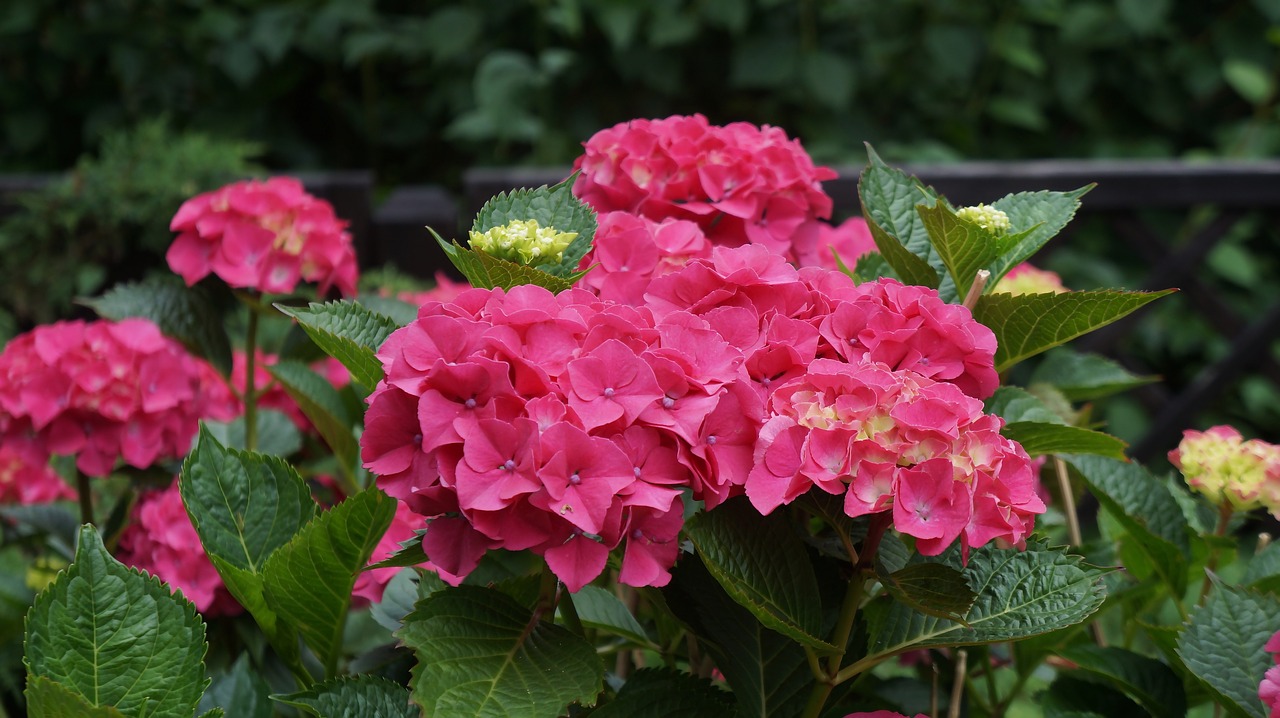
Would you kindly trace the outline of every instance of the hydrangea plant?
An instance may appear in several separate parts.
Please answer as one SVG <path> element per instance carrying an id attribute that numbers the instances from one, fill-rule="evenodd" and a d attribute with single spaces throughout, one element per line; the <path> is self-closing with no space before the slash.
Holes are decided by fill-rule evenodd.
<path id="1" fill-rule="evenodd" d="M 131 474 L 142 498 L 120 503 L 105 522 L 88 500 L 72 563 L 42 593 L 26 619 L 29 715 L 270 715 L 272 706 L 314 716 L 876 716 L 960 714 L 1002 716 L 1038 703 L 1046 714 L 1182 716 L 1199 703 L 1250 716 L 1274 715 L 1280 552 L 1263 545 L 1246 561 L 1229 538 L 1242 512 L 1276 505 L 1275 447 L 1222 428 L 1191 434 L 1172 456 L 1187 482 L 1153 474 L 1124 457 L 1124 443 L 1092 426 L 1083 402 L 1145 381 L 1103 358 L 1073 353 L 1060 345 L 1133 312 L 1168 292 L 1069 291 L 1024 263 L 1070 221 L 1085 191 L 1022 193 L 961 209 L 872 153 L 859 183 L 864 215 L 834 227 L 821 181 L 833 177 L 779 128 L 712 124 L 696 116 L 624 123 L 593 136 L 566 183 L 497 196 L 481 210 L 465 243 L 434 238 L 471 283 L 422 294 L 376 293 L 323 302 L 330 285 L 349 297 L 356 281 L 340 247 L 341 223 L 286 182 L 240 185 L 194 199 L 179 211 L 171 264 L 194 288 L 168 283 L 124 286 L 95 301 L 108 337 L 153 320 L 125 347 L 173 353 L 163 392 L 111 348 L 53 361 L 75 342 L 20 337 L 0 359 L 24 367 L 0 425 L 18 438 L 0 448 L 25 458 L 33 446 L 83 459 L 88 445 L 39 435 L 69 407 L 116 416 L 116 395 L 141 403 L 121 418 L 170 410 L 205 390 L 213 366 L 224 376 L 222 400 L 182 414 L 189 451 L 94 450 L 86 473 Z M 206 300 L 220 281 L 240 290 L 233 343 Z M 1084 541 L 1074 502 L 1086 491 L 1100 504 L 1099 540 Z M 1026 389 L 1010 383 L 1023 361 L 1047 352 Z M 236 631 L 206 633 L 205 622 L 235 622 Z M 39 536 L 30 514 L 13 513 L 17 525 Z M 44 452 L 29 470 L 53 472 Z"/>

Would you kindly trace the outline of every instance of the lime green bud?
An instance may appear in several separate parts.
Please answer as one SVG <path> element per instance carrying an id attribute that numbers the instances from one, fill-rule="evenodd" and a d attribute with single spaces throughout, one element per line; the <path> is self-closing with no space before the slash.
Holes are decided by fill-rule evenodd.
<path id="1" fill-rule="evenodd" d="M 494 227 L 483 233 L 470 231 L 470 243 L 473 248 L 502 259 L 526 265 L 536 265 L 561 261 L 564 251 L 577 236 L 577 232 L 559 232 L 551 227 L 541 228 L 536 220 L 513 220 L 505 225 Z"/>
<path id="2" fill-rule="evenodd" d="M 998 235 L 1002 235 L 1009 230 L 1011 225 L 1007 214 L 1001 210 L 982 204 L 975 206 L 959 208 L 956 212 L 958 218 L 976 224 L 983 229 Z"/>

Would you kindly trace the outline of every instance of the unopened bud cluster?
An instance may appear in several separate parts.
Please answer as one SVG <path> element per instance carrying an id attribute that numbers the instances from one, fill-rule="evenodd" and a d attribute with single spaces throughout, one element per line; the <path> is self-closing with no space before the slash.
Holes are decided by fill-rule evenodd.
<path id="1" fill-rule="evenodd" d="M 998 235 L 1008 231 L 1011 225 L 1007 214 L 999 209 L 984 204 L 960 208 L 955 213 L 961 219 L 975 224 L 983 229 Z"/>
<path id="2" fill-rule="evenodd" d="M 541 264 L 560 261 L 564 251 L 577 236 L 577 232 L 560 232 L 551 227 L 541 227 L 536 220 L 513 220 L 505 225 L 494 227 L 483 233 L 470 231 L 470 243 L 473 248 L 502 259 L 526 265 Z"/>
<path id="3" fill-rule="evenodd" d="M 1238 431 L 1228 426 L 1215 426 L 1204 432 L 1186 431 L 1178 448 L 1169 455 L 1171 462 L 1181 470 L 1190 486 L 1220 505 L 1226 502 L 1234 509 L 1243 511 L 1263 507 L 1275 515 L 1280 515 L 1280 447 L 1257 439 L 1245 440 Z"/>

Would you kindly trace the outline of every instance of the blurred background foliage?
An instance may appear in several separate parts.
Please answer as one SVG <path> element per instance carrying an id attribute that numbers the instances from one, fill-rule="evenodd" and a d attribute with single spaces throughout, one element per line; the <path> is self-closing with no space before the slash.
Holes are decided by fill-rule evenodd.
<path id="1" fill-rule="evenodd" d="M 1011 0 L 1004 2 L 929 0 L 441 0 L 425 3 L 402 0 L 7 0 L 0 22 L 0 171 L 64 170 L 112 131 L 164 114 L 177 126 L 262 143 L 268 166 L 291 168 L 370 168 L 387 184 L 430 181 L 456 186 L 462 169 L 480 164 L 567 164 L 590 133 L 629 118 L 701 112 L 717 123 L 741 120 L 779 125 L 801 138 L 821 162 L 859 165 L 866 140 L 893 161 L 1039 157 L 1264 156 L 1280 150 L 1276 79 L 1280 54 L 1280 0 Z"/>
<path id="2" fill-rule="evenodd" d="M 1280 0 L 569 0 L 165 0 L 5 0 L 0 30 L 0 172 L 70 172 L 0 224 L 0 272 L 12 279 L 0 291 L 0 336 L 67 314 L 72 297 L 91 293 L 159 258 L 170 238 L 166 224 L 183 198 L 254 171 L 250 158 L 273 170 L 372 168 L 381 187 L 429 183 L 459 190 L 465 169 L 487 165 L 567 166 L 593 132 L 630 118 L 701 112 L 717 124 L 740 120 L 784 126 L 822 163 L 857 168 L 868 140 L 891 162 L 1088 157 L 1256 158 L 1280 155 Z M 1127 350 L 1177 392 L 1230 346 L 1181 296 L 1156 304 L 1127 342 Z M 1276 222 L 1255 217 L 1215 249 L 1200 270 L 1229 304 L 1247 318 L 1280 298 Z M 1042 261 L 1075 288 L 1139 286 L 1150 267 L 1103 226 L 1084 225 Z M 1202 422 L 1226 420 L 1271 439 L 1280 434 L 1280 389 L 1257 373 L 1239 381 Z M 1151 416 L 1133 399 L 1120 396 L 1097 409 L 1113 431 L 1130 440 L 1141 435 Z M 1174 246 L 1211 215 L 1151 218 Z"/>

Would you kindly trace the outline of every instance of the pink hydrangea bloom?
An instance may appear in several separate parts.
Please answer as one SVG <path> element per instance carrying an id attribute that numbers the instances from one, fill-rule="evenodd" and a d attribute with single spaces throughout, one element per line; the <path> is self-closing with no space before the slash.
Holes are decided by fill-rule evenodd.
<path id="1" fill-rule="evenodd" d="M 803 267 L 819 267 L 835 270 L 840 267 L 835 260 L 836 256 L 851 270 L 860 258 L 878 250 L 865 219 L 854 216 L 835 226 L 820 222 L 812 223 L 796 236 L 794 243 L 797 265 Z"/>
<path id="2" fill-rule="evenodd" d="M 18 504 L 25 505 L 43 503 L 64 499 L 75 499 L 76 493 L 49 465 L 49 457 L 30 437 L 18 436 L 6 436 L 0 446 L 0 504 Z"/>
<path id="3" fill-rule="evenodd" d="M 584 153 L 574 164 L 581 171 L 573 193 L 599 212 L 625 211 L 659 221 L 671 218 L 696 222 L 713 244 L 735 246 L 747 243 L 759 243 L 792 262 L 798 259 L 795 243 L 802 238 L 815 251 L 817 223 L 831 216 L 832 202 L 819 183 L 837 176 L 829 168 L 816 166 L 797 140 L 791 139 L 780 128 L 739 123 L 713 127 L 702 114 L 654 120 L 637 119 L 600 131 L 584 144 Z"/>
<path id="4" fill-rule="evenodd" d="M 119 460 L 138 468 L 146 468 L 160 460 L 179 457 L 188 452 L 200 418 L 230 418 L 231 398 L 226 386 L 209 365 L 187 354 L 179 344 L 163 336 L 155 325 L 141 318 L 120 321 L 64 322 L 42 326 L 13 339 L 0 354 L 0 441 L 26 441 L 33 455 L 75 455 L 78 469 L 91 476 L 109 475 Z"/>
<path id="5" fill-rule="evenodd" d="M 1280 632 L 1277 632 L 1269 639 L 1264 648 L 1267 652 L 1273 654 L 1274 665 L 1267 670 L 1259 686 L 1258 693 L 1259 697 L 1269 712 L 1269 718 L 1280 718 Z"/>
<path id="6" fill-rule="evenodd" d="M 254 387 L 258 393 L 257 405 L 262 408 L 274 409 L 286 415 L 303 432 L 314 432 L 314 427 L 297 404 L 279 383 L 275 381 L 266 368 L 279 362 L 277 355 L 265 353 L 259 350 L 255 354 Z M 311 364 L 311 369 L 325 378 L 336 388 L 342 388 L 350 384 L 350 377 L 344 365 L 337 359 L 327 357 Z M 246 388 L 247 361 L 244 352 L 237 350 L 233 356 L 233 366 L 230 384 L 242 395 Z M 237 400 L 234 411 L 236 415 L 243 413 L 243 403 Z"/>
<path id="7" fill-rule="evenodd" d="M 692 221 L 676 219 L 655 220 L 622 211 L 600 213 L 591 253 L 584 256 L 579 269 L 590 269 L 579 285 L 591 290 L 604 299 L 637 306 L 644 305 L 644 294 L 651 279 L 679 268 L 692 258 L 709 256 L 711 246 L 701 228 Z"/>
<path id="8" fill-rule="evenodd" d="M 958 540 L 965 551 L 998 538 L 1019 545 L 1032 530 L 1035 516 L 1046 508 L 1036 493 L 1038 483 L 1028 456 L 1018 444 L 1000 436 L 1001 419 L 982 413 L 982 403 L 953 387 L 908 370 L 895 370 L 865 358 L 853 364 L 823 358 L 812 361 L 805 374 L 777 388 L 770 400 L 771 417 L 761 429 L 745 491 L 755 507 L 766 514 L 816 487 L 831 494 L 844 495 L 844 512 L 851 517 L 890 511 L 895 529 L 916 538 L 916 547 L 923 555 L 936 555 Z"/>
<path id="9" fill-rule="evenodd" d="M 1222 425 L 1213 427 L 1203 432 L 1187 430 L 1177 449 L 1169 453 L 1169 460 L 1181 470 L 1189 485 L 1216 503 L 1229 503 L 1234 509 L 1244 511 L 1263 507 L 1280 518 L 1280 447 L 1257 439 L 1246 440 L 1234 427 Z"/>
<path id="10" fill-rule="evenodd" d="M 676 540 L 683 518 L 680 486 L 693 486 L 695 496 L 714 506 L 744 482 L 759 416 L 745 419 L 741 401 L 728 387 L 741 379 L 742 356 L 701 319 L 679 311 L 658 322 L 649 310 L 603 301 L 583 289 L 556 294 L 532 285 L 505 290 L 469 290 L 450 302 L 427 302 L 417 321 L 395 332 L 379 350 L 387 377 L 370 397 L 361 455 L 382 488 L 429 521 L 422 546 L 442 577 L 455 582 L 468 575 L 488 548 L 528 549 L 542 556 L 569 588 L 576 591 L 602 572 L 611 551 L 622 549 L 622 581 L 637 585 L 665 585 L 678 551 Z"/>
<path id="11" fill-rule="evenodd" d="M 906 715 L 892 711 L 886 710 L 879 710 L 867 712 L 857 712 L 846 715 L 844 718 L 909 718 Z M 924 714 L 917 714 L 914 718 L 929 718 Z"/>
<path id="12" fill-rule="evenodd" d="M 183 593 L 203 615 L 212 617 L 240 614 L 243 609 L 226 588 L 203 548 L 196 531 L 187 515 L 176 482 L 168 488 L 144 494 L 134 506 L 131 523 L 120 536 L 117 558 L 123 563 L 146 571 Z"/>
<path id="13" fill-rule="evenodd" d="M 1018 295 L 1027 294 L 1053 293 L 1058 294 L 1069 291 L 1064 285 L 1062 279 L 1057 273 L 1047 270 L 1041 270 L 1028 263 L 1024 262 L 1016 266 L 997 282 L 992 291 L 996 293 L 1006 293 Z"/>
<path id="14" fill-rule="evenodd" d="M 190 285 L 213 273 L 232 287 L 248 288 L 270 293 L 292 293 L 299 281 L 316 282 L 322 295 L 333 285 L 346 296 L 354 295 L 358 269 L 352 239 L 330 204 L 307 193 L 298 179 L 276 176 L 265 181 L 246 180 L 188 199 L 180 208 L 171 222 L 171 230 L 180 233 L 166 254 L 169 267 Z"/>

